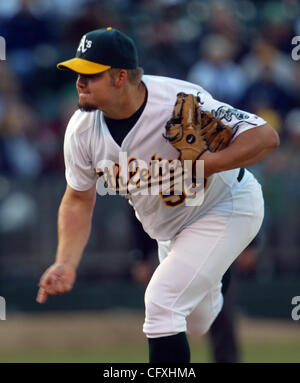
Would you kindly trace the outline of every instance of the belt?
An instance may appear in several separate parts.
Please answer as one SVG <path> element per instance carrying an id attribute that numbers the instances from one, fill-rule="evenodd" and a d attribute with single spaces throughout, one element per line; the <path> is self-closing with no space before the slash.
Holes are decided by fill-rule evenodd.
<path id="1" fill-rule="evenodd" d="M 242 180 L 245 173 L 245 168 L 240 168 L 239 173 L 237 179 L 238 182 L 242 182 L 240 181 Z"/>

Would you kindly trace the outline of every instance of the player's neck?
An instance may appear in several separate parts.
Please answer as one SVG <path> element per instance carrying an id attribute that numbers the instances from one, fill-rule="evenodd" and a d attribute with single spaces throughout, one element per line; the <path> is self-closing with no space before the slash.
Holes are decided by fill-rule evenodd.
<path id="1" fill-rule="evenodd" d="M 114 119 L 124 119 L 128 118 L 134 114 L 142 105 L 145 99 L 146 95 L 146 89 L 145 84 L 141 82 L 138 86 L 128 86 L 119 94 L 118 98 L 113 106 L 110 110 L 104 111 L 105 116 Z"/>

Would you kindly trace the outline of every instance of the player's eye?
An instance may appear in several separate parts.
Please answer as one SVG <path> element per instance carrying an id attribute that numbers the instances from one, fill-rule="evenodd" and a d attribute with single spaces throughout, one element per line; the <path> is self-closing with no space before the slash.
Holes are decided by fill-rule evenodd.
<path id="1" fill-rule="evenodd" d="M 95 80 L 101 78 L 103 76 L 103 72 L 101 73 L 94 74 L 88 75 L 87 74 L 87 78 L 91 80 Z"/>
<path id="2" fill-rule="evenodd" d="M 99 73 L 95 74 L 81 74 L 78 76 L 81 80 L 86 81 L 91 81 L 96 80 L 102 77 L 103 75 L 103 73 Z"/>

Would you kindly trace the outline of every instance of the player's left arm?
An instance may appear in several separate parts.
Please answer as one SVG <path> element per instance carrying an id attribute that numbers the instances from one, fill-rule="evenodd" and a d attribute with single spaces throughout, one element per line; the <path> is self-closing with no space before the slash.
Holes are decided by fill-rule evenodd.
<path id="1" fill-rule="evenodd" d="M 265 124 L 247 130 L 237 136 L 233 142 L 226 148 L 221 151 L 214 153 L 207 151 L 198 159 L 204 160 L 204 168 L 205 178 L 215 173 L 233 169 L 252 165 L 258 162 L 268 155 L 274 149 L 279 146 L 280 141 L 277 133 L 269 124 Z"/>

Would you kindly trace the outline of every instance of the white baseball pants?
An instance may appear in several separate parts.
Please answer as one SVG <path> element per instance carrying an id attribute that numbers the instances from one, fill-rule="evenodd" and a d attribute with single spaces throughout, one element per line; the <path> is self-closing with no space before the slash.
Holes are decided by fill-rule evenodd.
<path id="1" fill-rule="evenodd" d="M 207 332 L 223 306 L 223 297 L 221 291 L 221 278 L 228 268 L 239 255 L 249 244 L 257 234 L 262 224 L 264 212 L 264 204 L 261 187 L 252 174 L 247 171 L 241 182 L 236 182 L 225 198 L 211 210 L 197 221 L 184 229 L 173 239 L 169 241 L 158 241 L 160 263 L 154 273 L 145 293 L 145 299 L 146 315 L 143 330 L 147 337 L 152 338 L 168 336 L 187 331 L 189 319 L 193 321 L 193 330 L 200 334 Z"/>

